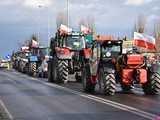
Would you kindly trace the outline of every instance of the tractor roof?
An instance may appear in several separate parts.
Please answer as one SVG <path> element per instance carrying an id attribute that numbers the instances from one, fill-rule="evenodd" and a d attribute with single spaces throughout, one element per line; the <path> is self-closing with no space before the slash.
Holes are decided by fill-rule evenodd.
<path id="1" fill-rule="evenodd" d="M 116 39 L 111 35 L 94 35 L 94 40 L 100 43 L 113 42 L 119 42 L 123 40 Z"/>
<path id="2" fill-rule="evenodd" d="M 85 35 L 81 32 L 77 31 L 74 31 L 70 32 L 60 32 L 60 35 L 63 36 L 81 36 Z"/>

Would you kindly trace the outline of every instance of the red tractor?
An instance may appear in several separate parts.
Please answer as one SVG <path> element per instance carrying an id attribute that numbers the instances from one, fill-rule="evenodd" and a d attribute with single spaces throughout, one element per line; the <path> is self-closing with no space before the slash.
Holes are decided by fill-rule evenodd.
<path id="1" fill-rule="evenodd" d="M 146 59 L 142 54 L 138 53 L 136 49 L 133 49 L 133 51 L 122 56 L 120 58 L 118 61 L 120 69 L 119 73 L 120 83 L 123 91 L 130 91 L 136 84 L 140 84 L 142 87 L 145 94 L 158 94 L 160 91 L 160 75 L 156 69 L 153 69 L 153 66 L 148 67 L 146 60 Z"/>
<path id="2" fill-rule="evenodd" d="M 102 92 L 107 95 L 114 95 L 116 91 L 116 58 L 121 55 L 122 51 L 122 40 L 114 40 L 109 36 L 99 36 L 96 38 L 95 36 L 95 42 L 92 47 L 92 54 L 90 58 L 88 63 L 85 64 L 83 68 L 82 81 L 84 91 L 87 92 L 91 93 L 95 91 L 96 85 L 99 86 L 99 91 Z"/>
<path id="3" fill-rule="evenodd" d="M 68 27 L 66 33 L 61 27 L 57 32 L 54 39 L 53 37 L 51 40 L 50 47 L 50 56 L 48 68 L 48 81 L 50 82 L 63 83 L 67 83 L 69 80 L 69 75 L 75 75 L 76 80 L 79 81 L 81 80 L 81 69 L 84 63 L 87 62 L 90 56 L 90 49 L 86 47 L 86 42 L 84 34 L 80 32 L 69 31 Z"/>

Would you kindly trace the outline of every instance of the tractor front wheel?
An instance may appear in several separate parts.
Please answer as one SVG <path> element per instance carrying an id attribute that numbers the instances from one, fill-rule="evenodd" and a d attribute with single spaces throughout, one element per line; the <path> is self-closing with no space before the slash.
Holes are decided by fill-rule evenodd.
<path id="1" fill-rule="evenodd" d="M 98 79 L 100 91 L 103 91 L 105 95 L 114 95 L 116 91 L 116 82 L 115 75 L 112 73 L 105 73 L 103 69 L 104 68 L 100 68 L 99 72 L 98 73 Z"/>
<path id="2" fill-rule="evenodd" d="M 68 82 L 68 76 L 69 72 L 68 67 L 68 60 L 58 60 L 58 71 L 57 76 L 58 74 L 57 78 L 58 76 L 58 81 L 56 82 L 60 82 L 61 84 L 61 82 L 66 83 Z"/>
<path id="3" fill-rule="evenodd" d="M 160 75 L 159 74 L 155 72 L 156 73 L 151 73 L 150 78 L 149 77 L 148 82 L 142 85 L 143 90 L 145 94 L 149 94 L 153 95 L 160 94 Z"/>
<path id="4" fill-rule="evenodd" d="M 116 82 L 115 75 L 113 74 L 107 74 L 106 76 L 105 74 L 104 87 L 104 93 L 107 95 L 114 95 L 116 91 Z"/>

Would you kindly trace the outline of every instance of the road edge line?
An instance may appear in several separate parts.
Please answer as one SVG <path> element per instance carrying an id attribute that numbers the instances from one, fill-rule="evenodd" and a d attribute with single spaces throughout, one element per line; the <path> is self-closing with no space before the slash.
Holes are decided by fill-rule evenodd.
<path id="1" fill-rule="evenodd" d="M 0 99 L 0 103 L 3 108 L 5 112 L 8 116 L 10 120 L 14 120 L 13 116 L 12 115 L 7 108 L 3 101 Z"/>
<path id="2" fill-rule="evenodd" d="M 158 118 L 158 115 L 147 112 L 144 111 L 130 106 L 123 104 L 113 101 L 106 99 L 101 98 L 93 95 L 89 95 L 84 93 L 73 90 L 69 88 L 64 87 L 59 85 L 50 83 L 47 83 L 41 82 L 48 86 L 53 87 L 54 87 L 67 91 L 82 97 L 85 98 L 87 98 L 91 100 L 97 101 L 97 102 L 105 104 L 121 110 L 126 111 L 131 113 L 142 117 L 145 118 L 152 120 L 154 120 L 157 116 Z"/>

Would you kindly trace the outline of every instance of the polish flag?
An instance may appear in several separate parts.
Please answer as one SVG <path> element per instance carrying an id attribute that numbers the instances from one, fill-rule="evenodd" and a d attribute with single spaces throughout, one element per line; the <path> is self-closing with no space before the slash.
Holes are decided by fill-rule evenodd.
<path id="1" fill-rule="evenodd" d="M 33 48 L 37 48 L 39 44 L 38 45 L 38 41 L 34 40 L 32 40 L 32 46 Z"/>
<path id="2" fill-rule="evenodd" d="M 28 51 L 29 49 L 29 47 L 27 46 L 23 46 L 22 48 L 21 46 L 21 51 L 24 52 Z"/>
<path id="3" fill-rule="evenodd" d="M 81 25 L 81 32 L 85 34 L 87 34 L 91 33 L 91 30 L 83 25 Z"/>
<path id="4" fill-rule="evenodd" d="M 72 29 L 67 27 L 68 26 L 66 26 L 62 24 L 61 25 L 59 29 L 59 30 L 61 34 L 65 33 L 66 34 L 72 32 Z"/>
<path id="5" fill-rule="evenodd" d="M 134 43 L 133 41 L 134 45 L 148 49 L 153 50 L 155 50 L 156 49 L 155 44 L 155 38 L 151 36 L 141 33 L 134 32 Z"/>

